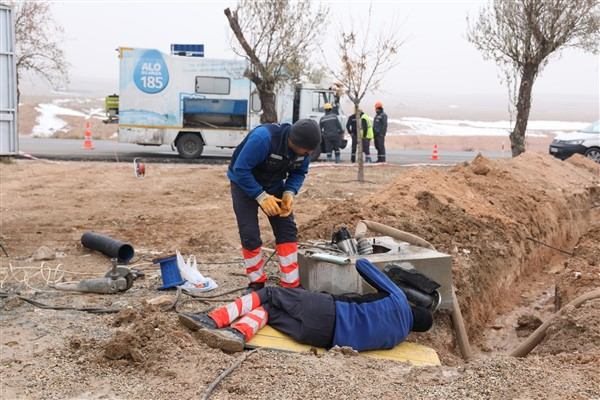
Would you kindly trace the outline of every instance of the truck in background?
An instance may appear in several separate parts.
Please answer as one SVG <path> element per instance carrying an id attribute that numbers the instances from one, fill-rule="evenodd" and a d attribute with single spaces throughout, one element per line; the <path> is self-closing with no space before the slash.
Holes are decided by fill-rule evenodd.
<path id="1" fill-rule="evenodd" d="M 181 158 L 192 159 L 200 157 L 205 146 L 213 146 L 223 148 L 235 148 L 244 138 L 249 131 L 260 124 L 261 103 L 255 85 L 242 75 L 249 65 L 246 60 L 223 60 L 165 54 L 155 49 L 120 47 L 119 51 L 120 63 L 119 95 L 107 96 L 107 122 L 118 123 L 118 142 L 149 146 L 170 145 L 177 150 Z M 332 85 L 302 84 L 295 87 L 284 87 L 276 96 L 276 108 L 281 123 L 292 123 L 301 118 L 310 118 L 318 121 L 324 113 L 324 103 L 330 103 L 339 109 L 340 96 Z M 320 149 L 313 153 L 313 160 L 317 159 L 321 153 Z"/>
<path id="2" fill-rule="evenodd" d="M 16 61 L 15 56 L 15 40 L 14 21 L 12 9 L 9 5 L 0 4 L 0 110 L 0 156 L 13 156 L 18 154 L 18 135 L 17 124 L 18 120 L 17 115 L 18 110 L 17 97 Z"/>

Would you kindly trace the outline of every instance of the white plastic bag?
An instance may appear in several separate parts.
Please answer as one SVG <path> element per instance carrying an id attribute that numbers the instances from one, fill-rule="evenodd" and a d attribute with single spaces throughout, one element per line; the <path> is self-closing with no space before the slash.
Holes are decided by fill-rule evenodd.
<path id="1" fill-rule="evenodd" d="M 195 255 L 189 256 L 187 262 L 184 259 L 178 250 L 176 251 L 177 259 L 177 264 L 182 276 L 187 282 L 183 285 L 181 285 L 182 289 L 186 289 L 193 292 L 198 291 L 208 291 L 218 288 L 217 284 L 213 279 L 204 277 L 197 269 L 197 261 Z"/>

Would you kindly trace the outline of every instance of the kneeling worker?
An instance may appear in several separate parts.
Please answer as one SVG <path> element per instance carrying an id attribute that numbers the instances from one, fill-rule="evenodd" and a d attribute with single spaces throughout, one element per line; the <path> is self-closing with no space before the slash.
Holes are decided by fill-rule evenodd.
<path id="1" fill-rule="evenodd" d="M 357 351 L 391 349 L 403 341 L 411 331 L 426 332 L 432 325 L 432 314 L 427 308 L 411 305 L 403 291 L 385 274 L 363 257 L 356 262 L 356 269 L 363 279 L 378 291 L 357 297 L 338 296 L 322 292 L 314 292 L 296 288 L 267 287 L 243 296 L 226 306 L 209 313 L 179 313 L 179 321 L 190 329 L 198 330 L 201 338 L 208 346 L 230 352 L 242 351 L 246 343 L 263 327 L 268 324 L 275 329 L 290 336 L 300 343 L 318 347 L 330 348 L 336 346 L 348 346 Z M 390 276 L 394 277 L 392 270 Z"/>

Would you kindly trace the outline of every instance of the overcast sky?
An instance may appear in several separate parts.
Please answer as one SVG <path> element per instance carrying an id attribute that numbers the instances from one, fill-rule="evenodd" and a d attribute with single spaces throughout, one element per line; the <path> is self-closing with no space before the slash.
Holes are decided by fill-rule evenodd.
<path id="1" fill-rule="evenodd" d="M 229 26 L 223 12 L 226 7 L 235 8 L 234 1 L 55 1 L 52 7 L 54 17 L 65 29 L 66 38 L 64 45 L 74 82 L 84 78 L 89 81 L 106 82 L 116 91 L 118 87 L 118 58 L 115 49 L 119 47 L 153 48 L 169 53 L 171 43 L 204 43 L 206 58 L 233 58 L 234 54 L 229 50 L 228 39 Z M 447 0 L 429 1 L 396 1 L 373 1 L 373 22 L 385 26 L 394 23 L 393 18 L 399 19 L 401 36 L 408 39 L 399 51 L 399 64 L 386 75 L 383 92 L 373 95 L 386 98 L 403 93 L 410 93 L 450 95 L 496 93 L 505 95 L 506 89 L 500 82 L 496 65 L 491 61 L 484 61 L 474 46 L 465 39 L 467 13 L 474 19 L 484 2 Z M 568 49 L 560 59 L 552 61 L 535 83 L 534 93 L 538 98 L 548 94 L 599 99 L 599 56 Z M 330 8 L 331 22 L 321 38 L 326 49 L 334 47 L 337 28 L 340 23 L 348 24 L 351 16 L 356 20 L 365 17 L 370 2 L 326 2 Z"/>

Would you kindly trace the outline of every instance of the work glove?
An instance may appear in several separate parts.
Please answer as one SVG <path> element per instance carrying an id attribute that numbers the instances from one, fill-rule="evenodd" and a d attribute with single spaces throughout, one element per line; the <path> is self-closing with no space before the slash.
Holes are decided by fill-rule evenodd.
<path id="1" fill-rule="evenodd" d="M 292 211 L 293 204 L 294 198 L 294 193 L 291 191 L 285 191 L 283 194 L 281 202 L 281 211 L 279 214 L 280 217 L 286 217 L 290 215 Z"/>
<path id="2" fill-rule="evenodd" d="M 282 200 L 272 195 L 267 194 L 266 192 L 262 192 L 256 199 L 258 203 L 267 216 L 271 217 L 280 214 L 281 209 L 277 203 L 281 203 Z"/>

